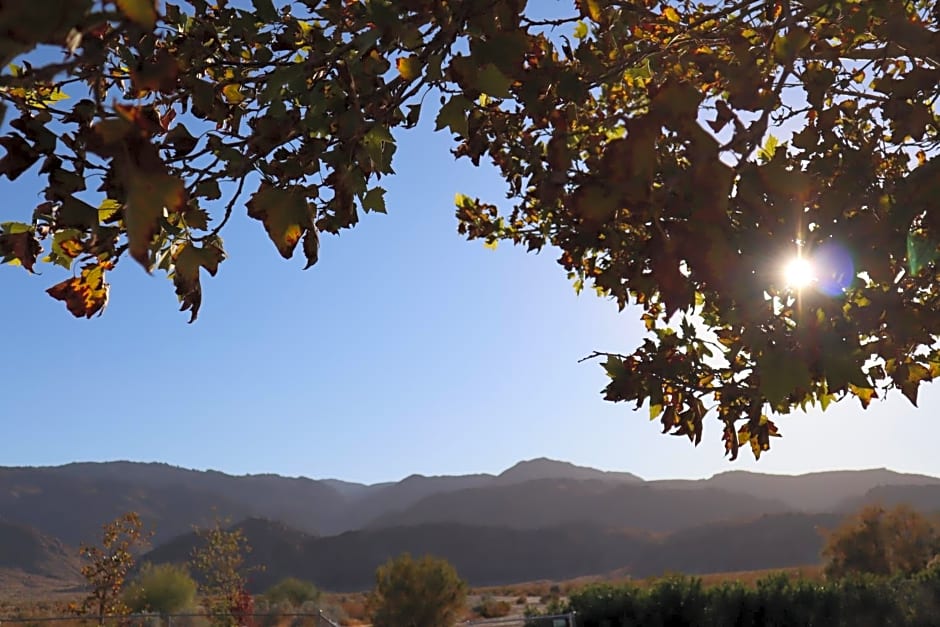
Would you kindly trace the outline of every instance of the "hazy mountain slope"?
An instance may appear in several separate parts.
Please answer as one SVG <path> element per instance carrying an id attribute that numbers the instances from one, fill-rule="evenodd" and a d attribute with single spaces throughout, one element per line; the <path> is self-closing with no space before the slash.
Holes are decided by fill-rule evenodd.
<path id="1" fill-rule="evenodd" d="M 0 469 L 0 516 L 11 522 L 27 525 L 74 546 L 84 542 L 96 542 L 100 538 L 102 525 L 128 511 L 138 512 L 147 525 L 156 531 L 155 541 L 159 542 L 185 532 L 195 524 L 207 524 L 217 515 L 237 520 L 257 513 L 251 507 L 232 502 L 215 493 L 196 490 L 183 485 L 151 487 L 105 479 L 80 478 L 41 469 Z"/>
<path id="2" fill-rule="evenodd" d="M 560 580 L 618 570 L 642 577 L 670 572 L 702 573 L 791 567 L 818 563 L 823 539 L 818 529 L 838 524 L 839 515 L 782 514 L 760 517 L 744 522 L 711 524 L 674 532 L 665 537 L 582 524 L 527 530 L 445 523 L 350 532 L 333 537 L 309 538 L 278 525 L 260 521 L 247 521 L 241 525 L 250 543 L 257 548 L 249 556 L 249 563 L 266 567 L 251 575 L 251 588 L 259 592 L 288 575 L 312 581 L 329 591 L 367 590 L 373 586 L 375 569 L 388 559 L 407 551 L 416 556 L 431 554 L 446 558 L 472 586 L 496 585 L 543 579 Z M 145 559 L 158 563 L 166 561 L 185 562 L 197 538 L 190 533 L 152 551 Z"/>
<path id="3" fill-rule="evenodd" d="M 454 564 L 460 574 L 474 585 L 492 585 L 544 578 L 560 579 L 614 569 L 630 561 L 649 542 L 644 535 L 610 531 L 586 525 L 524 531 L 501 528 L 446 524 L 388 528 L 372 531 L 357 531 L 324 538 L 309 538 L 298 547 L 295 533 L 262 521 L 248 521 L 239 525 L 255 549 L 248 556 L 249 565 L 266 567 L 250 576 L 252 590 L 263 590 L 284 577 L 292 576 L 310 580 L 331 591 L 351 591 L 372 588 L 375 569 L 390 558 L 405 552 L 418 556 L 429 554 L 443 557 Z M 185 562 L 197 540 L 196 535 L 188 534 L 153 550 L 143 558 L 153 562 Z"/>
<path id="4" fill-rule="evenodd" d="M 689 574 L 701 574 L 717 572 L 729 572 L 792 567 L 818 563 L 824 542 L 823 530 L 837 526 L 843 517 L 839 514 L 783 513 L 763 516 L 748 521 L 721 522 L 698 526 L 678 531 L 656 542 L 640 555 L 634 563 L 633 573 L 640 577 L 660 575 L 667 572 L 681 572 Z"/>
<path id="5" fill-rule="evenodd" d="M 215 471 L 197 471 L 156 463 L 110 462 L 106 463 L 77 463 L 50 469 L 63 474 L 91 479 L 107 479 L 156 488 L 171 488 L 179 486 L 217 495 L 228 501 L 240 504 L 257 515 L 285 521 L 292 526 L 309 532 L 332 533 L 346 528 L 346 498 L 328 483 L 306 478 L 293 478 L 270 474 L 235 476 Z"/>
<path id="6" fill-rule="evenodd" d="M 332 533 L 358 529 L 366 526 L 377 518 L 405 509 L 428 497 L 444 493 L 450 493 L 468 488 L 481 487 L 490 484 L 494 479 L 493 475 L 476 474 L 460 476 L 439 476 L 429 477 L 421 475 L 412 475 L 398 482 L 369 489 L 367 493 L 361 495 L 349 505 L 342 528 L 335 529 Z"/>
<path id="7" fill-rule="evenodd" d="M 60 540 L 42 534 L 33 528 L 0 520 L 0 570 L 7 572 L 17 572 L 26 575 L 34 575 L 74 582 L 80 581 L 80 565 L 77 549 L 65 546 Z"/>
<path id="8" fill-rule="evenodd" d="M 656 488 L 646 484 L 618 483 L 595 480 L 578 481 L 545 479 L 505 486 L 476 488 L 432 496 L 399 513 L 386 515 L 374 521 L 370 528 L 449 522 L 477 525 L 503 526 L 519 529 L 547 527 L 570 523 L 588 523 L 662 532 L 710 522 L 784 511 L 788 508 L 780 502 L 704 487 L 689 490 Z"/>
<path id="9" fill-rule="evenodd" d="M 843 509 L 843 502 L 856 500 L 873 488 L 880 486 L 903 485 L 940 485 L 940 478 L 921 475 L 899 473 L 885 469 L 871 469 L 821 472 L 796 475 L 775 475 L 741 471 L 724 472 L 704 480 L 669 480 L 648 482 L 653 485 L 691 489 L 705 486 L 718 488 L 741 494 L 780 500 L 793 509 L 810 512 L 823 512 Z"/>
<path id="10" fill-rule="evenodd" d="M 842 511 L 854 511 L 867 504 L 878 504 L 889 507 L 901 504 L 905 504 L 924 512 L 940 512 L 940 485 L 894 485 L 892 486 L 881 486 L 870 489 L 862 496 L 842 503 Z"/>

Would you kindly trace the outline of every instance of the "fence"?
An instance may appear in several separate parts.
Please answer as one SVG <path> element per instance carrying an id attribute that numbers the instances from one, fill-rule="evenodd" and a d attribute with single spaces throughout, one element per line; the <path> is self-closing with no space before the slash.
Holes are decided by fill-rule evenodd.
<path id="1" fill-rule="evenodd" d="M 577 627 L 576 614 L 573 612 L 565 614 L 542 616 L 520 617 L 511 617 L 477 620 L 460 624 L 467 626 L 477 626 L 482 627 L 486 626 L 499 627 Z"/>
<path id="2" fill-rule="evenodd" d="M 211 627 L 219 618 L 206 613 L 180 613 L 176 614 L 137 614 L 106 616 L 100 624 L 96 616 L 62 616 L 28 617 L 24 616 L 0 617 L 0 627 L 95 627 L 99 625 L 106 627 Z M 253 625 L 257 627 L 341 627 L 338 623 L 332 620 L 320 610 L 311 612 L 299 613 L 274 612 L 246 614 L 239 617 L 242 625 Z"/>

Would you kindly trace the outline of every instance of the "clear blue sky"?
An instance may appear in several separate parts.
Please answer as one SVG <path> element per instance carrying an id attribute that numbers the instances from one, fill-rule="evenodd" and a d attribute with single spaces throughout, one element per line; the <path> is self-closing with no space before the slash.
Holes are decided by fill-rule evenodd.
<path id="1" fill-rule="evenodd" d="M 785 435 L 759 463 L 745 453 L 733 465 L 723 458 L 719 422 L 710 416 L 703 443 L 696 450 L 684 439 L 661 436 L 646 411 L 604 402 L 599 394 L 607 380 L 598 364 L 576 362 L 594 349 L 629 351 L 640 341 L 642 330 L 634 310 L 618 314 L 616 306 L 587 292 L 577 297 L 550 250 L 536 256 L 504 244 L 495 252 L 457 236 L 452 197 L 457 191 L 499 202 L 503 189 L 490 170 L 452 160 L 448 136 L 432 132 L 428 120 L 420 128 L 399 134 L 398 175 L 385 180 L 390 215 L 368 215 L 356 229 L 324 238 L 320 264 L 303 273 L 301 260 L 282 261 L 258 223 L 238 212 L 224 235 L 230 256 L 215 279 L 204 279 L 204 308 L 194 326 L 179 312 L 171 282 L 159 273 L 150 278 L 129 257 L 112 276 L 112 300 L 104 317 L 78 321 L 43 291 L 68 273 L 43 263 L 40 276 L 29 276 L 22 268 L 0 266 L 4 340 L 0 380 L 0 465 L 46 465 L 81 460 L 131 459 L 242 473 L 270 472 L 371 482 L 399 479 L 412 473 L 441 474 L 500 471 L 521 459 L 547 456 L 605 469 L 626 470 L 647 478 L 707 476 L 730 468 L 792 473 L 835 468 L 885 467 L 940 475 L 940 459 L 930 438 L 939 401 L 935 390 L 924 389 L 919 411 L 898 396 L 863 413 L 853 398 L 821 414 L 783 416 L 777 421 Z M 4 196 L 3 219 L 25 219 L 39 201 L 34 170 L 15 183 L 0 181 Z"/>

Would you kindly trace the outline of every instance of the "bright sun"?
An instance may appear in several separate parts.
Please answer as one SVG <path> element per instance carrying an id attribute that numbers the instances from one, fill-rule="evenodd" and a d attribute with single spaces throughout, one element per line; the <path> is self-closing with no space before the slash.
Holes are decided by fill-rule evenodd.
<path id="1" fill-rule="evenodd" d="M 803 257 L 796 257 L 788 262 L 784 268 L 783 274 L 786 285 L 791 288 L 800 289 L 807 287 L 816 280 L 815 270 L 812 263 L 807 259 Z"/>

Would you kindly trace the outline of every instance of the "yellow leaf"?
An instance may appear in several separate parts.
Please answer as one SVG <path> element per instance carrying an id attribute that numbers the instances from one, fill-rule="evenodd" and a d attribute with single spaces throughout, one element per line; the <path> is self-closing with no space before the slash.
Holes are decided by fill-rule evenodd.
<path id="1" fill-rule="evenodd" d="M 681 20 L 679 14 L 676 9 L 668 5 L 663 11 L 663 15 L 669 22 L 673 23 L 677 23 Z"/>
<path id="2" fill-rule="evenodd" d="M 498 240 L 494 240 L 490 241 L 488 240 L 484 242 L 484 247 L 491 250 L 496 250 L 498 246 Z"/>
<path id="3" fill-rule="evenodd" d="M 396 63 L 400 75 L 406 80 L 413 80 L 420 76 L 421 68 L 420 59 L 415 55 L 411 55 L 411 56 L 399 58 Z"/>
<path id="4" fill-rule="evenodd" d="M 130 20 L 146 28 L 151 29 L 155 27 L 157 18 L 156 0 L 115 0 L 120 11 Z"/>
<path id="5" fill-rule="evenodd" d="M 242 93 L 238 84 L 231 83 L 227 85 L 222 89 L 222 93 L 226 100 L 231 104 L 238 104 L 244 101 L 245 97 Z"/>

